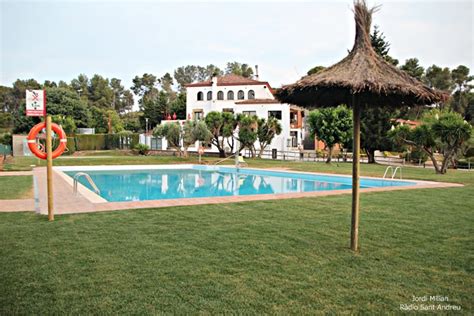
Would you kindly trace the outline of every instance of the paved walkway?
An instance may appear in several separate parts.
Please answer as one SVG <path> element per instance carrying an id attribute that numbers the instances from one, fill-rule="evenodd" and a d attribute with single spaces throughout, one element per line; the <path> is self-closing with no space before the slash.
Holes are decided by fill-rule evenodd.
<path id="1" fill-rule="evenodd" d="M 1 171 L 0 174 L 0 176 L 16 176 L 29 175 L 33 175 L 33 172 L 31 171 Z"/>

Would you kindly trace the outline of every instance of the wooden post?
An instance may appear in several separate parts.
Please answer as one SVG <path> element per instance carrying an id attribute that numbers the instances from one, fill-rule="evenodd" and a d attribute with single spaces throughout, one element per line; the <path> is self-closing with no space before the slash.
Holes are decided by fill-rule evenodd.
<path id="1" fill-rule="evenodd" d="M 48 221 L 54 221 L 53 202 L 53 189 L 52 168 L 53 164 L 52 153 L 52 137 L 51 120 L 51 116 L 48 115 L 46 118 L 46 141 L 47 163 L 47 184 L 48 206 Z"/>
<path id="2" fill-rule="evenodd" d="M 359 185 L 360 163 L 360 106 L 359 102 L 358 97 L 354 96 L 353 99 L 353 163 L 352 186 L 352 210 L 351 233 L 351 248 L 354 252 L 358 250 L 358 239 L 359 217 Z"/>

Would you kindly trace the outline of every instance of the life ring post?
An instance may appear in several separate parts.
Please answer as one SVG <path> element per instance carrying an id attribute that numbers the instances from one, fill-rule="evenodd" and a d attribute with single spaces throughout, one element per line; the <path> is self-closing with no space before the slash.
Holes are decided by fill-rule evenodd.
<path id="1" fill-rule="evenodd" d="M 53 179 L 52 169 L 53 163 L 52 140 L 52 122 L 51 117 L 49 114 L 46 118 L 46 147 L 47 169 L 47 184 L 48 206 L 48 221 L 54 221 L 53 202 Z"/>

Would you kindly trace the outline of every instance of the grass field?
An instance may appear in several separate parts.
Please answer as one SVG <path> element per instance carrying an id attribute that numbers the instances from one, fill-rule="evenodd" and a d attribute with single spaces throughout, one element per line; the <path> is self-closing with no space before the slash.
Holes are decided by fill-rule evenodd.
<path id="1" fill-rule="evenodd" d="M 350 195 L 272 201 L 265 201 L 193 207 L 181 207 L 60 216 L 52 223 L 32 213 L 0 213 L 0 265 L 0 314 L 126 313 L 140 314 L 163 313 L 244 313 L 251 314 L 274 313 L 286 314 L 343 313 L 400 313 L 400 304 L 413 304 L 412 296 L 437 295 L 447 296 L 450 301 L 441 304 L 460 305 L 464 314 L 473 314 L 474 172 L 450 171 L 446 176 L 435 175 L 432 169 L 404 168 L 404 178 L 464 183 L 465 187 L 440 189 L 424 189 L 361 194 L 360 253 L 354 255 L 349 249 Z M 283 167 L 299 170 L 349 174 L 352 170 L 350 164 L 328 165 L 321 163 L 304 163 L 249 160 L 250 167 Z M 183 162 L 170 157 L 118 157 L 106 162 L 98 159 L 74 159 L 72 164 L 135 163 L 164 163 Z M 385 167 L 362 165 L 362 175 L 381 176 Z M 10 169 L 29 165 L 31 160 L 9 162 Z M 68 159 L 59 159 L 54 164 L 71 164 Z"/>
<path id="2" fill-rule="evenodd" d="M 0 200 L 7 199 L 16 199 L 33 198 L 33 190 L 32 192 L 33 183 L 32 176 L 27 175 L 25 176 L 0 176 Z"/>

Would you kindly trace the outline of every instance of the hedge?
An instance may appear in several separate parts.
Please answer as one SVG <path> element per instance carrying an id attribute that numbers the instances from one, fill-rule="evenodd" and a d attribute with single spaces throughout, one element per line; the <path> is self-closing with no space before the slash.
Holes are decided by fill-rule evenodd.
<path id="1" fill-rule="evenodd" d="M 75 147 L 74 149 L 79 151 L 86 150 L 100 150 L 123 149 L 132 149 L 135 145 L 139 143 L 139 134 L 122 135 L 118 134 L 94 134 L 90 135 L 75 135 Z"/>
<path id="2" fill-rule="evenodd" d="M 70 155 L 75 154 L 73 153 L 77 150 L 76 147 L 76 141 L 75 137 L 67 137 L 67 149 L 64 154 L 66 155 Z"/>

